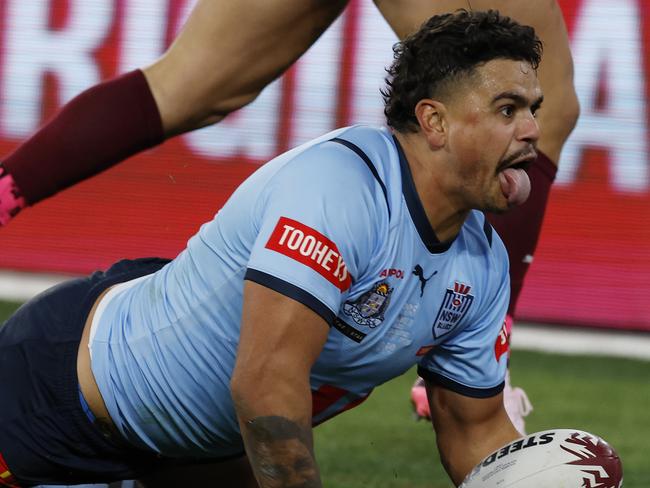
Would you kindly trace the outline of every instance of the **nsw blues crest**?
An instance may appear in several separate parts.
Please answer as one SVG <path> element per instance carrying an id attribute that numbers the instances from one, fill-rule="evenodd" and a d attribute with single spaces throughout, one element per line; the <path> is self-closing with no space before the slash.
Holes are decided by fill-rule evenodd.
<path id="1" fill-rule="evenodd" d="M 443 300 L 433 325 L 433 335 L 437 338 L 445 334 L 451 330 L 461 321 L 468 311 L 475 297 L 470 294 L 471 286 L 456 281 L 453 288 L 448 288 L 445 293 Z"/>
<path id="2" fill-rule="evenodd" d="M 381 324 L 384 319 L 384 313 L 390 301 L 390 296 L 393 290 L 386 282 L 382 281 L 373 285 L 372 289 L 364 293 L 354 301 L 346 301 L 343 307 L 344 313 L 352 318 L 357 324 L 374 328 Z"/>

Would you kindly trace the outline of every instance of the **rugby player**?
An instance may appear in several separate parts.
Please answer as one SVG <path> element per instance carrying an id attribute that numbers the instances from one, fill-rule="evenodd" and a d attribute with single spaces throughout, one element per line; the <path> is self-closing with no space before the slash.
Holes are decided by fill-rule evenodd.
<path id="1" fill-rule="evenodd" d="M 5 225 L 24 208 L 99 172 L 140 151 L 161 143 L 167 138 L 221 121 L 227 114 L 253 101 L 264 87 L 288 68 L 311 45 L 345 8 L 348 0 L 243 0 L 235 2 L 220 0 L 199 0 L 182 31 L 166 53 L 150 66 L 131 72 L 88 89 L 70 102 L 50 121 L 0 163 L 0 225 Z M 539 78 L 548 100 L 538 118 L 543 135 L 539 143 L 539 157 L 529 170 L 533 191 L 528 203 L 503 217 L 489 216 L 509 251 L 512 293 L 508 321 L 510 327 L 525 274 L 532 260 L 540 232 L 549 191 L 555 175 L 562 146 L 575 125 L 579 111 L 573 80 L 573 68 L 566 29 L 557 0 L 526 2 L 516 0 L 373 0 L 398 36 L 403 37 L 417 28 L 423 20 L 434 14 L 449 12 L 462 7 L 480 9 L 496 8 L 506 15 L 535 28 L 545 45 L 546 57 L 539 70 Z M 507 385 L 509 411 L 523 432 L 523 414 L 528 401 Z M 416 404 L 424 395 L 416 383 L 412 396 Z M 422 402 L 415 410 L 424 412 L 427 404 Z"/>
<path id="2" fill-rule="evenodd" d="M 397 47 L 384 94 L 388 129 L 357 126 L 339 129 L 279 156 L 253 173 L 172 262 L 154 258 L 115 263 L 110 269 L 57 286 L 23 305 L 0 330 L 0 381 L 4 391 L 0 409 L 0 484 L 16 486 L 139 478 L 145 485 L 322 486 L 313 450 L 312 427 L 364 401 L 374 387 L 419 364 L 419 374 L 425 378 L 438 447 L 445 468 L 456 485 L 489 452 L 519 436 L 502 406 L 507 352 L 500 342 L 509 296 L 508 258 L 504 245 L 481 211 L 502 212 L 527 200 L 531 185 L 524 168 L 534 160 L 540 132 L 535 115 L 543 99 L 536 73 L 542 46 L 534 31 L 494 12 L 459 12 L 434 17 Z M 420 268 L 429 280 L 423 285 L 409 270 Z"/>

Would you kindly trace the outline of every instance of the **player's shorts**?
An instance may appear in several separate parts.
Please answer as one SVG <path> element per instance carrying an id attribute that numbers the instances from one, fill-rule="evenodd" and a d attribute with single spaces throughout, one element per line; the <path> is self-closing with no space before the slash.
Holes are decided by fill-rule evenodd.
<path id="1" fill-rule="evenodd" d="M 137 478 L 165 461 L 153 453 L 141 451 L 129 445 L 115 433 L 102 431 L 92 422 L 82 406 L 77 373 L 77 354 L 86 318 L 97 297 L 109 286 L 155 272 L 169 261 L 156 258 L 120 261 L 104 272 L 97 272 L 88 277 L 72 280 L 49 289 L 23 305 L 0 329 L 0 486 L 27 486 L 54 482 L 72 484 Z"/>

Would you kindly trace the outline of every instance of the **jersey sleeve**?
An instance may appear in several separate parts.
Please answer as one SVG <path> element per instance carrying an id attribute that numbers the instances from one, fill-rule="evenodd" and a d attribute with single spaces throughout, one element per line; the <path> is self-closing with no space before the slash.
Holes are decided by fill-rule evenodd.
<path id="1" fill-rule="evenodd" d="M 418 375 L 429 381 L 466 396 L 481 398 L 494 396 L 503 390 L 508 358 L 508 338 L 505 325 L 505 319 L 509 298 L 509 280 L 507 254 L 500 240 L 498 240 L 501 266 L 500 274 L 493 275 L 489 282 L 490 291 L 486 294 L 488 298 L 469 319 L 468 326 L 433 349 L 422 359 L 418 368 Z"/>
<path id="2" fill-rule="evenodd" d="M 353 152 L 339 144 L 324 142 L 299 154 L 281 168 L 264 190 L 258 201 L 257 220 L 256 225 L 258 232 L 248 264 L 245 278 L 263 285 L 300 302 L 312 309 L 331 325 L 351 286 L 366 269 L 377 244 L 377 237 L 386 218 L 387 211 L 386 202 L 372 173 L 360 158 Z"/>

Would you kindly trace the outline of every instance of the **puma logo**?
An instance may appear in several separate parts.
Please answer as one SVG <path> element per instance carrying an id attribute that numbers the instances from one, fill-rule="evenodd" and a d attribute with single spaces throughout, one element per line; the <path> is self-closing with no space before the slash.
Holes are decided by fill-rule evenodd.
<path id="1" fill-rule="evenodd" d="M 437 274 L 437 271 L 434 271 L 429 277 L 425 278 L 424 275 L 424 271 L 422 267 L 418 263 L 413 270 L 413 275 L 417 276 L 420 281 L 420 287 L 421 291 L 419 296 L 422 297 L 424 292 L 424 289 L 427 283 L 433 276 Z"/>

